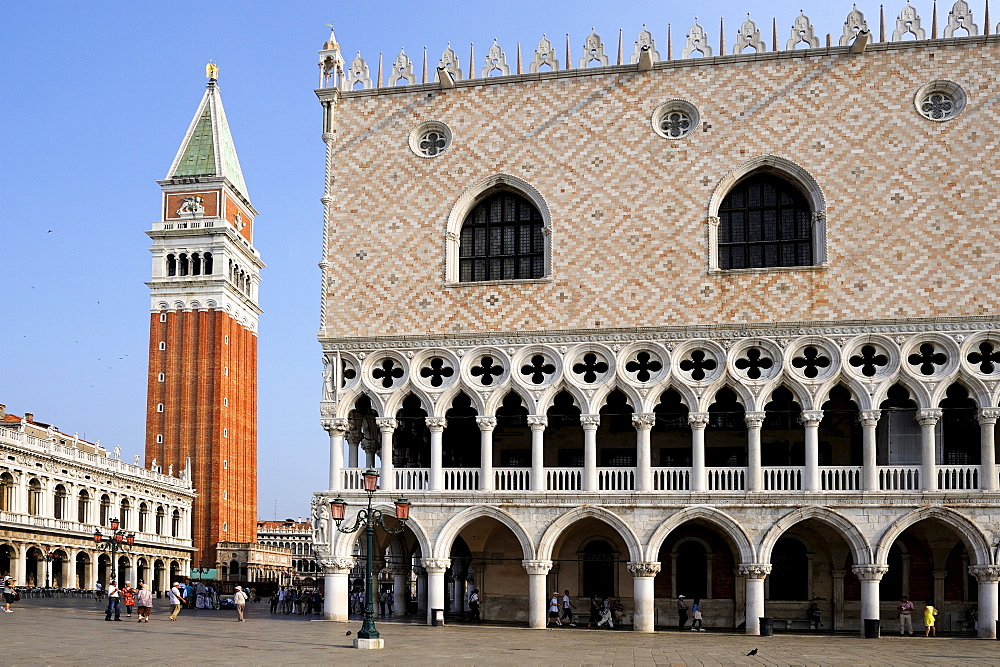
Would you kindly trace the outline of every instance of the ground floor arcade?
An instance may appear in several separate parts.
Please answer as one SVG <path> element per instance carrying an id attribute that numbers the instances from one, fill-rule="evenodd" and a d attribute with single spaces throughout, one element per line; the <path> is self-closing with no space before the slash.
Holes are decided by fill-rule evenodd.
<path id="1" fill-rule="evenodd" d="M 492 505 L 479 505 L 457 496 L 412 498 L 411 518 L 402 535 L 377 534 L 373 556 L 383 587 L 393 587 L 397 613 L 466 610 L 471 589 L 480 590 L 484 618 L 523 622 L 533 628 L 545 625 L 547 602 L 555 591 L 569 590 L 578 614 L 587 615 L 590 596 L 619 598 L 626 609 L 622 622 L 640 631 L 678 625 L 677 598 L 700 599 L 707 628 L 744 628 L 749 635 L 759 633 L 759 617 L 770 616 L 792 628 L 809 628 L 808 610 L 815 604 L 825 629 L 861 630 L 863 619 L 880 618 L 885 633 L 898 630 L 896 604 L 906 594 L 920 609 L 931 601 L 938 610 L 941 631 L 972 631 L 976 610 L 979 637 L 994 637 L 1000 569 L 990 548 L 1000 530 L 989 503 L 945 505 L 943 501 L 913 500 L 900 504 L 869 498 L 863 504 L 829 496 L 823 505 L 766 498 L 706 504 L 622 502 L 551 498 L 543 505 L 512 497 Z M 364 547 L 355 534 L 344 536 L 332 528 L 318 532 L 326 581 L 328 618 L 347 619 L 348 598 Z"/>

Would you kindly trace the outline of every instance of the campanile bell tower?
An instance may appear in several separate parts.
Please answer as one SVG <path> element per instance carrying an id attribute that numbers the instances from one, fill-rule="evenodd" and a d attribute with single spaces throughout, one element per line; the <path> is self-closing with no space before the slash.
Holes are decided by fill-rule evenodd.
<path id="1" fill-rule="evenodd" d="M 197 495 L 194 503 L 192 529 L 197 552 L 191 561 L 211 568 L 216 562 L 215 546 L 219 541 L 254 542 L 256 537 L 257 501 L 257 366 L 258 286 L 263 262 L 253 245 L 256 211 L 250 201 L 217 84 L 218 69 L 211 63 L 206 69 L 208 86 L 165 179 L 158 182 L 163 190 L 161 218 L 148 233 L 152 241 L 151 303 L 145 460 L 163 469 L 181 470 L 188 458 Z"/>

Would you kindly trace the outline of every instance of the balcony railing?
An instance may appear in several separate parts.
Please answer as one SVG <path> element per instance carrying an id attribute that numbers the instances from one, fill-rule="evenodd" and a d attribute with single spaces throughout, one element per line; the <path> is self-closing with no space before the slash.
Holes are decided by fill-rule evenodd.
<path id="1" fill-rule="evenodd" d="M 863 492 L 864 469 L 860 466 L 818 466 L 819 490 L 830 493 Z M 938 465 L 936 469 L 937 491 L 977 491 L 983 488 L 980 465 Z M 763 491 L 771 493 L 801 493 L 806 487 L 806 466 L 768 466 L 761 469 Z M 895 466 L 877 466 L 877 492 L 922 492 L 920 466 Z M 690 493 L 694 483 L 695 470 L 691 467 L 650 467 L 652 493 Z M 748 488 L 748 467 L 707 467 L 704 474 L 708 492 L 745 492 Z M 634 467 L 597 467 L 597 492 L 633 493 L 637 490 L 639 469 Z M 544 467 L 543 472 L 544 490 L 550 492 L 580 492 L 584 489 L 585 467 Z M 497 491 L 526 492 L 532 489 L 530 467 L 506 467 L 492 469 L 493 489 Z M 480 491 L 483 487 L 480 468 L 442 468 L 442 491 Z M 393 472 L 397 491 L 431 491 L 431 468 L 395 468 Z M 349 468 L 341 470 L 342 490 L 359 491 L 363 489 L 362 468 Z"/>

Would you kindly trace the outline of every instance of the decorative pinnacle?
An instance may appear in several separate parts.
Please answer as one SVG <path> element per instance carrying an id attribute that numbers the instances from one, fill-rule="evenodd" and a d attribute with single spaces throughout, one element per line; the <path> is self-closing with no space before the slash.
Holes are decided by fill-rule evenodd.
<path id="1" fill-rule="evenodd" d="M 216 81 L 218 78 L 219 69 L 214 61 L 209 61 L 205 67 L 205 76 L 211 81 Z"/>

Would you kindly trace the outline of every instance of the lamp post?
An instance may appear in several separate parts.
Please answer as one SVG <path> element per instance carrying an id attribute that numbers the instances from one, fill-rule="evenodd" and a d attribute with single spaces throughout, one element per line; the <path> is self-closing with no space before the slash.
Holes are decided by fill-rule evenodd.
<path id="1" fill-rule="evenodd" d="M 331 502 L 331 516 L 335 522 L 338 530 L 343 533 L 354 533 L 364 525 L 367 539 L 366 558 L 366 580 L 365 615 L 363 624 L 354 643 L 356 648 L 383 649 L 383 642 L 376 627 L 374 618 L 373 541 L 376 524 L 388 533 L 402 533 L 409 516 L 410 503 L 404 496 L 395 501 L 396 513 L 395 517 L 401 524 L 397 526 L 388 526 L 384 521 L 384 516 L 381 511 L 372 507 L 373 494 L 378 490 L 378 471 L 369 468 L 363 473 L 364 489 L 368 495 L 367 509 L 361 509 L 352 525 L 348 527 L 342 526 L 347 505 L 346 501 L 339 497 Z"/>
<path id="2" fill-rule="evenodd" d="M 135 540 L 135 533 L 119 530 L 121 524 L 118 518 L 112 518 L 110 522 L 112 533 L 106 537 L 101 533 L 100 529 L 95 529 L 93 538 L 100 551 L 110 552 L 111 558 L 111 578 L 117 580 L 119 574 L 117 570 L 116 553 L 120 551 L 127 553 L 134 544 Z"/>
<path id="3" fill-rule="evenodd" d="M 51 562 L 54 560 L 59 560 L 59 557 L 51 553 L 52 546 L 46 545 L 45 549 L 45 553 L 43 557 L 46 565 L 45 587 L 50 588 L 50 580 Z"/>

